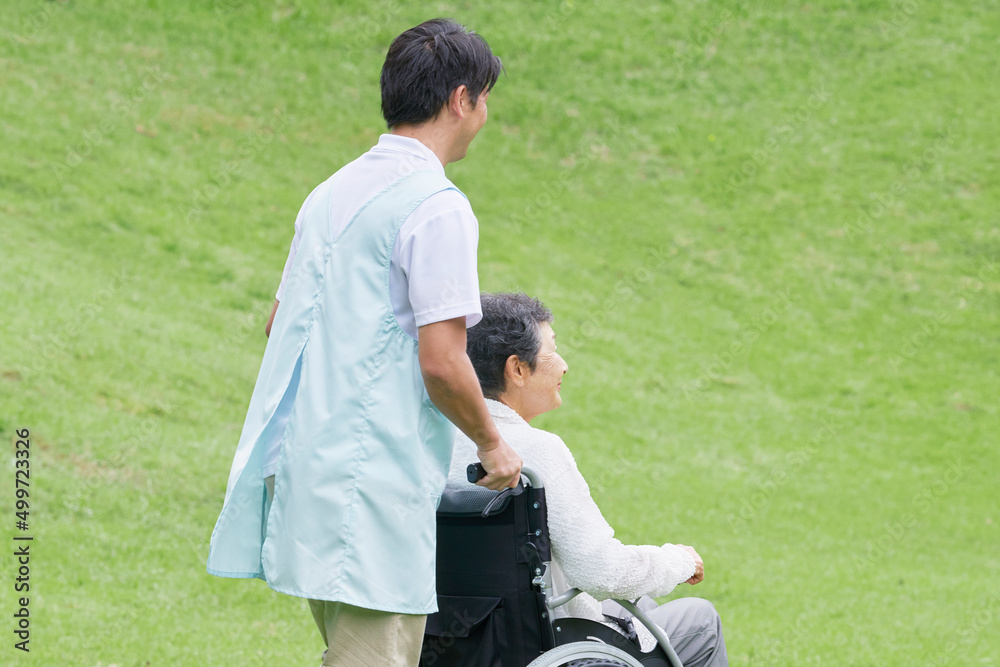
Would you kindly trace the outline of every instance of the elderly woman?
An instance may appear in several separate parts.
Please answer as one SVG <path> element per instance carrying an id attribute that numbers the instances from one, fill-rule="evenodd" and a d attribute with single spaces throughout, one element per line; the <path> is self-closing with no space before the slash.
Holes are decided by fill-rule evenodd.
<path id="1" fill-rule="evenodd" d="M 603 615 L 624 616 L 625 611 L 608 598 L 628 599 L 669 594 L 679 583 L 696 584 L 703 579 L 703 562 L 693 548 L 681 545 L 622 545 L 597 507 L 568 447 L 557 435 L 529 426 L 533 418 L 561 406 L 560 387 L 568 366 L 556 350 L 552 313 L 539 301 L 523 294 L 482 294 L 483 320 L 468 331 L 467 348 L 492 416 L 503 437 L 523 459 L 524 465 L 537 471 L 545 482 L 553 563 L 553 583 L 556 594 L 574 586 L 585 592 L 554 613 L 604 621 Z M 728 661 L 718 614 L 710 602 L 697 598 L 683 598 L 659 605 L 645 597 L 639 606 L 666 631 L 683 665 L 728 666 Z M 466 465 L 476 460 L 476 445 L 460 434 L 455 445 L 449 483 L 466 483 Z M 644 648 L 651 646 L 654 640 L 640 623 L 635 624 Z"/>

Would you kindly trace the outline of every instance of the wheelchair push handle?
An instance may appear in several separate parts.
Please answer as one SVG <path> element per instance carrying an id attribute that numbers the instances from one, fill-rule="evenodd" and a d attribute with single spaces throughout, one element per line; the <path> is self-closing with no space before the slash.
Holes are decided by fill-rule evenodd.
<path id="1" fill-rule="evenodd" d="M 474 484 L 485 477 L 487 474 L 482 463 L 474 463 L 467 466 L 467 478 L 470 483 Z"/>
<path id="2" fill-rule="evenodd" d="M 517 487 L 508 487 L 499 491 L 497 495 L 484 511 L 483 516 L 487 516 L 490 509 L 508 496 L 517 496 L 524 492 L 524 484 L 519 480 Z M 469 482 L 474 484 L 488 475 L 481 463 L 468 464 L 467 471 L 467 478 Z"/>
<path id="3" fill-rule="evenodd" d="M 476 463 L 471 463 L 466 467 L 467 479 L 470 483 L 475 484 L 487 475 L 482 463 Z M 527 479 L 527 483 L 534 488 L 539 489 L 543 488 L 543 483 L 541 477 L 531 469 L 522 466 L 521 474 L 523 479 Z M 518 486 L 523 486 L 523 480 Z M 520 493 L 516 491 L 515 495 Z"/>
<path id="4" fill-rule="evenodd" d="M 491 511 L 505 499 L 512 496 L 517 496 L 524 492 L 523 484 L 519 481 L 517 486 L 512 488 L 510 487 L 498 491 L 496 496 L 494 496 L 482 511 L 482 517 L 488 517 Z M 487 474 L 481 463 L 474 463 L 467 466 L 467 478 L 470 483 L 474 484 L 485 477 Z"/>

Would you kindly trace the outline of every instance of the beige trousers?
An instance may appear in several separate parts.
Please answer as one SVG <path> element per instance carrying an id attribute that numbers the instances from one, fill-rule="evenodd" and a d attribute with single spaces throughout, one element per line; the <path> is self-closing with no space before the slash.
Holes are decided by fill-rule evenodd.
<path id="1" fill-rule="evenodd" d="M 310 608 L 324 642 L 329 648 L 324 654 L 323 667 L 417 667 L 419 661 L 426 616 L 388 613 L 361 608 L 338 602 L 309 600 Z"/>
<path id="2" fill-rule="evenodd" d="M 333 602 L 309 599 L 309 606 L 327 649 L 324 653 L 323 667 L 414 667 L 418 665 L 425 626 L 426 615 L 397 614 L 366 609 L 339 602 Z M 274 476 L 264 478 L 269 501 L 273 498 L 274 486 Z"/>

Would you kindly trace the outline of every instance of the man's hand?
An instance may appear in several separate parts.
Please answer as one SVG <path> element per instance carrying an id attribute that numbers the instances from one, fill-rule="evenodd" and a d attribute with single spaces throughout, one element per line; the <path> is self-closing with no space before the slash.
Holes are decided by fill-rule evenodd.
<path id="1" fill-rule="evenodd" d="M 279 301 L 276 299 L 273 305 L 271 313 L 265 326 L 265 334 L 268 338 L 270 333 L 277 309 L 279 305 Z"/>
<path id="2" fill-rule="evenodd" d="M 704 564 L 702 559 L 693 547 L 682 545 L 677 545 L 690 553 L 694 560 L 696 568 L 695 570 L 695 574 L 684 582 L 693 585 L 699 583 L 704 580 Z"/>
<path id="3" fill-rule="evenodd" d="M 515 487 L 520 478 L 522 463 L 521 457 L 501 438 L 498 445 L 488 450 L 479 448 L 477 453 L 487 473 L 477 484 L 494 490 L 498 490 L 508 487 Z"/>

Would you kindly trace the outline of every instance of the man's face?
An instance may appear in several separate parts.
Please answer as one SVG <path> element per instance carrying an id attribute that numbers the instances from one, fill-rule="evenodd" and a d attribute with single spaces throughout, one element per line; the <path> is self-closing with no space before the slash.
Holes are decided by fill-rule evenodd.
<path id="1" fill-rule="evenodd" d="M 462 102 L 465 113 L 461 123 L 461 153 L 459 159 L 465 157 L 469 145 L 485 124 L 488 114 L 487 102 L 490 92 L 484 91 L 479 96 L 474 107 L 473 107 L 466 91 Z"/>
<path id="2" fill-rule="evenodd" d="M 487 106 L 487 102 L 489 95 L 489 91 L 483 91 L 479 96 L 476 102 L 475 108 L 472 111 L 473 121 L 476 123 L 473 135 L 474 137 L 485 124 L 487 120 L 488 111 Z"/>

